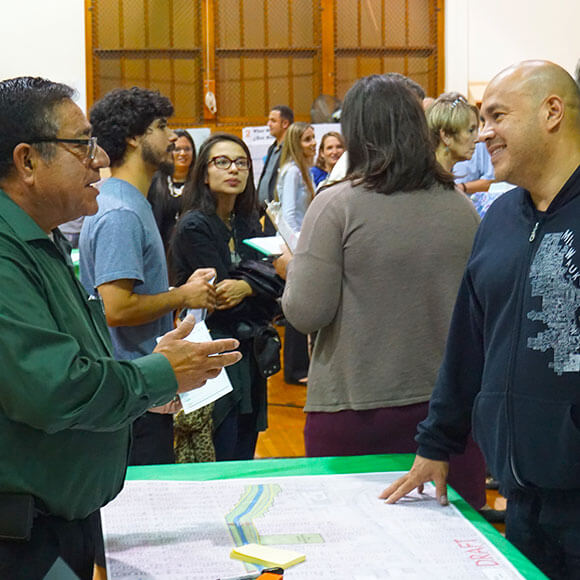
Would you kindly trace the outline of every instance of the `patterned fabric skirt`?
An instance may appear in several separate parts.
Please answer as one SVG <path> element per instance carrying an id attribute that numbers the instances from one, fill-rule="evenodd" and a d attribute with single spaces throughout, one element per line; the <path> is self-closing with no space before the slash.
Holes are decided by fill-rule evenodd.
<path id="1" fill-rule="evenodd" d="M 213 403 L 187 414 L 182 411 L 174 417 L 174 425 L 175 457 L 176 463 L 212 462 L 216 460 L 214 447 L 212 439 L 213 420 L 212 419 Z"/>

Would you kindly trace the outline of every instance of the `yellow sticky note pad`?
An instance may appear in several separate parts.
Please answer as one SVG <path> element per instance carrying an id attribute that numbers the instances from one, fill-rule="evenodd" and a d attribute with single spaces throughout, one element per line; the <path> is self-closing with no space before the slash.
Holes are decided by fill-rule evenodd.
<path id="1" fill-rule="evenodd" d="M 236 559 L 251 563 L 272 567 L 278 566 L 285 569 L 305 560 L 306 556 L 298 552 L 284 549 L 280 549 L 253 543 L 240 546 L 232 550 L 230 557 Z"/>

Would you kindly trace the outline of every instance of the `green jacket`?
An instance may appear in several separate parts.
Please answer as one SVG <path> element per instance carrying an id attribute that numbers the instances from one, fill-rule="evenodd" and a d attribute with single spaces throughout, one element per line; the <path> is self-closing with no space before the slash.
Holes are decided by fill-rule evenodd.
<path id="1" fill-rule="evenodd" d="M 67 519 L 83 518 L 113 499 L 122 488 L 130 442 L 130 423 L 151 407 L 166 403 L 176 394 L 177 384 L 172 368 L 164 355 L 152 354 L 130 362 L 113 360 L 111 343 L 101 303 L 88 300 L 86 292 L 77 280 L 63 247 L 60 232 L 54 231 L 54 243 L 25 212 L 0 189 L 0 396 L 0 493 L 30 493 L 43 502 L 49 512 Z"/>

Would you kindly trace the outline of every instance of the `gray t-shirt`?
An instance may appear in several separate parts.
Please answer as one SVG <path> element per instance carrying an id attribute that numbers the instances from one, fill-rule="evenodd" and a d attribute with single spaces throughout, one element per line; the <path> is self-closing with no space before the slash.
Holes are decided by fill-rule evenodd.
<path id="1" fill-rule="evenodd" d="M 98 198 L 99 209 L 96 215 L 85 218 L 79 242 L 81 282 L 90 295 L 98 296 L 97 287 L 102 284 L 122 279 L 135 280 L 134 292 L 141 294 L 158 294 L 169 290 L 166 260 L 162 241 L 149 202 L 134 186 L 120 179 L 110 178 L 101 186 Z M 155 338 L 173 329 L 172 318 L 170 313 L 140 326 L 109 327 L 113 343 L 115 356 L 118 359 L 134 359 L 151 353 L 156 345 Z"/>

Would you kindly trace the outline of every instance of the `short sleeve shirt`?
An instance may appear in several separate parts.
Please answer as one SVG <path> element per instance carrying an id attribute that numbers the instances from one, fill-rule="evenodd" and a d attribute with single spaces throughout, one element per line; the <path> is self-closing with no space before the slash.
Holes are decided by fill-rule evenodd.
<path id="1" fill-rule="evenodd" d="M 99 209 L 96 215 L 85 218 L 79 244 L 81 281 L 88 293 L 93 296 L 98 296 L 97 288 L 102 284 L 123 279 L 134 280 L 134 292 L 140 294 L 159 294 L 167 291 L 169 286 L 165 253 L 162 241 L 150 204 L 137 188 L 123 180 L 111 178 L 102 184 L 98 198 Z M 144 325 L 109 328 L 113 342 L 115 357 L 119 359 L 134 359 L 152 352 L 156 345 L 156 338 L 172 329 L 172 319 L 169 313 Z"/>
<path id="2" fill-rule="evenodd" d="M 452 171 L 455 177 L 456 183 L 465 183 L 482 179 L 491 180 L 495 179 L 493 166 L 485 143 L 476 143 L 475 150 L 471 159 L 459 162 L 455 164 Z"/>

